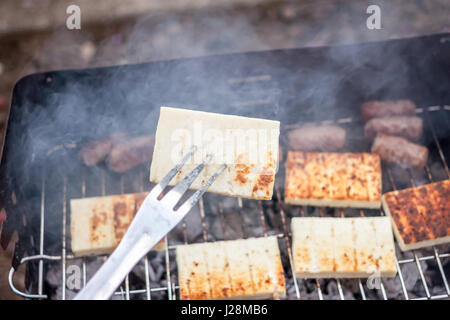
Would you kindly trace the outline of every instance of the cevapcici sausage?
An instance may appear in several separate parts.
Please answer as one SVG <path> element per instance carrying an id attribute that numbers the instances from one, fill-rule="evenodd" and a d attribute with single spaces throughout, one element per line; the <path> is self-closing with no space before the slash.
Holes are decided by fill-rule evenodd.
<path id="1" fill-rule="evenodd" d="M 116 172 L 125 172 L 142 163 L 151 161 L 153 155 L 154 143 L 154 136 L 139 136 L 141 137 L 131 138 L 114 144 L 108 157 L 107 162 L 110 169 Z"/>
<path id="2" fill-rule="evenodd" d="M 336 126 L 305 126 L 300 128 L 289 131 L 287 134 L 289 142 L 289 146 L 291 150 L 310 151 L 336 151 L 341 149 L 345 146 L 346 133 L 344 129 Z"/>
<path id="3" fill-rule="evenodd" d="M 394 100 L 392 101 L 370 101 L 366 102 L 361 105 L 361 113 L 363 121 L 367 121 L 372 118 L 379 117 L 386 117 L 398 115 L 408 115 L 412 116 L 416 114 L 416 106 L 414 102 L 410 100 Z"/>
<path id="4" fill-rule="evenodd" d="M 89 166 L 93 166 L 99 163 L 104 160 L 110 151 L 112 146 L 112 142 L 110 138 L 102 140 L 98 140 L 91 142 L 86 145 L 81 149 L 79 154 L 81 158 L 85 165 Z"/>
<path id="5" fill-rule="evenodd" d="M 389 163 L 395 163 L 403 167 L 408 167 L 423 168 L 426 164 L 429 152 L 427 148 L 421 145 L 416 144 L 409 141 L 404 138 L 400 137 L 391 136 L 379 133 L 374 140 L 371 151 L 376 154 L 380 155 L 381 159 Z"/>
<path id="6" fill-rule="evenodd" d="M 412 140 L 418 140 L 422 136 L 423 130 L 423 122 L 421 118 L 413 116 L 414 117 L 400 116 L 392 116 L 394 117 L 380 118 L 373 118 L 369 120 L 366 124 L 364 129 L 365 137 L 369 140 L 373 140 L 377 133 L 383 133 L 388 135 L 401 136 L 407 139 Z"/>
<path id="7" fill-rule="evenodd" d="M 91 141 L 91 142 L 87 144 L 80 150 L 79 155 L 86 166 L 93 166 L 98 164 L 104 160 L 107 157 L 114 145 L 114 144 L 126 139 L 129 136 L 125 133 L 116 133 L 105 139 Z"/>

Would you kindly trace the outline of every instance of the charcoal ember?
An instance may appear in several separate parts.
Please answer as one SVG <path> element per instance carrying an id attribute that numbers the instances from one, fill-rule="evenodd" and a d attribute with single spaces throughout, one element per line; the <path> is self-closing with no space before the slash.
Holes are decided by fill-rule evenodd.
<path id="1" fill-rule="evenodd" d="M 206 214 L 206 220 L 207 236 L 207 240 L 210 241 L 217 241 L 224 240 L 224 234 L 222 226 L 220 219 L 216 216 L 213 216 Z"/>
<path id="2" fill-rule="evenodd" d="M 419 272 L 417 267 L 414 262 L 412 263 L 401 264 L 401 270 L 404 281 L 405 287 L 409 295 L 411 293 L 418 283 L 421 282 Z M 403 294 L 403 289 L 400 281 L 397 276 L 396 278 L 387 278 L 383 279 L 383 284 L 387 292 L 396 293 L 398 296 L 392 298 L 397 298 L 404 299 Z M 424 267 L 424 271 L 427 269 Z"/>
<path id="3" fill-rule="evenodd" d="M 339 292 L 338 285 L 337 281 L 333 280 L 329 280 L 326 284 L 326 296 L 330 299 L 339 299 L 341 298 Z M 344 299 L 347 300 L 354 300 L 355 298 L 353 292 L 358 292 L 356 291 L 343 290 Z M 343 282 L 353 283 L 357 281 L 355 281 L 345 281 Z M 341 289 L 342 287 L 342 280 L 340 280 L 341 282 Z"/>
<path id="4" fill-rule="evenodd" d="M 175 242 L 177 244 L 184 244 L 185 240 L 187 243 L 203 242 L 203 232 L 200 212 L 199 205 L 193 207 L 189 213 L 185 217 L 182 223 L 178 224 L 174 231 L 170 234 L 170 238 L 171 242 Z M 187 228 L 184 231 L 184 225 Z M 185 239 L 185 234 L 187 238 Z"/>
<path id="5" fill-rule="evenodd" d="M 286 278 L 286 283 L 285 281 L 286 289 L 286 295 L 287 299 L 291 298 L 291 299 L 296 297 L 296 290 L 294 284 L 294 280 L 290 277 L 288 278 Z"/>
<path id="6" fill-rule="evenodd" d="M 81 259 L 76 261 L 71 261 L 66 264 L 66 284 L 62 284 L 62 267 L 60 263 L 51 264 L 51 266 L 46 274 L 46 283 L 49 290 L 50 298 L 53 299 L 61 300 L 63 296 L 63 290 L 65 286 L 65 298 L 68 300 L 72 300 L 79 291 L 83 283 L 82 280 L 82 270 Z M 87 279 L 90 279 L 106 260 L 106 257 L 100 256 L 96 257 L 89 257 L 86 266 L 86 273 Z"/>
<path id="7" fill-rule="evenodd" d="M 298 282 L 300 293 L 301 298 L 307 300 L 318 299 L 318 293 L 317 288 L 316 281 L 312 279 L 308 279 L 306 280 L 298 280 Z"/>
<path id="8" fill-rule="evenodd" d="M 159 288 L 167 286 L 167 276 L 165 268 L 165 252 L 151 252 L 147 255 L 148 267 L 148 279 L 150 288 Z M 129 290 L 141 290 L 146 289 L 146 280 L 147 274 L 145 270 L 145 264 L 143 259 L 132 270 L 129 275 Z M 167 291 L 162 292 L 150 292 L 151 299 L 167 299 L 166 295 Z M 147 292 L 143 294 L 132 294 L 131 299 L 147 299 Z M 171 267 L 171 272 L 175 272 L 172 265 Z M 173 256 L 170 261 L 174 261 Z M 126 290 L 123 286 L 121 290 Z"/>
<path id="9" fill-rule="evenodd" d="M 154 142 L 154 136 L 142 136 L 133 138 L 121 140 L 113 144 L 112 148 L 108 156 L 107 161 L 108 167 L 113 171 L 120 173 L 125 172 L 133 168 L 142 163 L 151 161 L 153 154 Z"/>
<path id="10" fill-rule="evenodd" d="M 263 236 L 263 227 L 261 218 L 261 214 L 263 214 L 263 210 L 262 206 L 261 201 L 257 201 L 247 200 L 243 199 L 242 201 L 243 207 L 238 209 L 238 211 L 241 217 L 243 226 L 245 226 L 244 230 L 246 237 L 256 237 Z"/>

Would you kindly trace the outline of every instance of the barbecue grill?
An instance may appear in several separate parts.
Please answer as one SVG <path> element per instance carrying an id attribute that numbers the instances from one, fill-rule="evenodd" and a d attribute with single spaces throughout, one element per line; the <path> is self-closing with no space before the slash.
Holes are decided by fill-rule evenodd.
<path id="1" fill-rule="evenodd" d="M 214 112 L 275 119 L 282 122 L 281 144 L 286 155 L 285 131 L 307 122 L 337 124 L 347 130 L 346 152 L 367 152 L 371 146 L 364 138 L 359 108 L 363 101 L 407 98 L 416 102 L 418 115 L 424 119 L 424 134 L 420 143 L 427 146 L 431 152 L 425 170 L 406 170 L 393 165 L 383 165 L 383 192 L 414 186 L 450 178 L 450 173 L 447 161 L 450 156 L 450 33 L 414 38 L 345 46 L 291 49 L 232 54 L 93 69 L 60 71 L 34 74 L 21 79 L 14 88 L 0 171 L 0 205 L 6 209 L 7 217 L 1 240 L 4 247 L 16 230 L 19 236 L 9 276 L 11 290 L 24 297 L 35 299 L 58 298 L 72 298 L 76 292 L 67 282 L 79 269 L 82 286 L 106 257 L 75 258 L 70 251 L 69 202 L 74 198 L 146 191 L 150 189 L 148 163 L 123 174 L 112 173 L 105 166 L 85 167 L 77 156 L 78 149 L 86 142 L 123 131 L 133 134 L 149 134 L 155 131 L 159 106 L 168 105 Z M 285 273 L 288 299 L 449 299 L 450 250 L 448 244 L 404 253 L 397 248 L 398 274 L 395 279 L 382 279 L 376 288 L 368 286 L 365 279 L 329 279 L 311 280 L 295 279 L 291 254 L 290 219 L 297 216 L 368 216 L 383 215 L 382 211 L 287 206 L 283 201 L 284 161 L 279 164 L 273 201 L 262 201 L 231 198 L 207 193 L 200 203 L 166 239 L 166 249 L 162 253 L 150 252 L 127 277 L 113 297 L 128 299 L 175 299 L 179 297 L 174 250 L 178 244 L 273 235 L 278 236 Z M 20 265 L 26 265 L 25 292 L 19 291 L 14 284 L 14 273 Z"/>

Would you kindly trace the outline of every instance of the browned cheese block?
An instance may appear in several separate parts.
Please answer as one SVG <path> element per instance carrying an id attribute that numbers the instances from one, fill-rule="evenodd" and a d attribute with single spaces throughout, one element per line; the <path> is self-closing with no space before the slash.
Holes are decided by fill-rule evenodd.
<path id="1" fill-rule="evenodd" d="M 382 203 L 385 213 L 391 217 L 394 225 L 394 232 L 401 250 L 406 251 L 430 246 L 450 242 L 450 179 L 413 188 L 389 192 L 382 196 Z"/>
<path id="2" fill-rule="evenodd" d="M 375 154 L 363 153 L 310 153 L 289 151 L 287 156 L 286 171 L 285 200 L 287 204 L 296 205 L 305 205 L 339 207 L 372 208 L 381 208 L 381 168 L 379 156 Z"/>
<path id="3" fill-rule="evenodd" d="M 75 256 L 81 256 L 111 253 L 117 246 L 128 229 L 134 216 L 144 200 L 147 194 L 145 193 L 139 193 L 137 194 L 126 194 L 109 196 L 74 199 L 70 200 L 71 216 L 71 245 L 72 251 Z M 165 246 L 163 240 L 154 247 L 154 250 L 164 250 Z"/>

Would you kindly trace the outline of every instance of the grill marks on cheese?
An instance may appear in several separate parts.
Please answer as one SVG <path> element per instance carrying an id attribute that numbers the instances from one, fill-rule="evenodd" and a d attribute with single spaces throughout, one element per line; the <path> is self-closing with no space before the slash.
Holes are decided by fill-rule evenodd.
<path id="1" fill-rule="evenodd" d="M 394 225 L 394 229 L 399 245 L 402 250 L 410 250 L 424 247 L 436 244 L 450 242 L 450 180 L 442 181 L 414 188 L 410 188 L 398 191 L 394 191 L 384 194 L 382 200 L 384 211 L 391 216 Z"/>
<path id="2" fill-rule="evenodd" d="M 117 195 L 112 197 L 110 204 L 112 206 L 111 215 L 104 211 L 108 209 L 102 201 L 98 201 L 92 208 L 92 214 L 90 219 L 89 230 L 90 238 L 93 244 L 98 244 L 105 238 L 105 234 L 101 230 L 100 226 L 105 225 L 109 222 L 108 220 L 112 219 L 114 238 L 115 245 L 118 245 L 128 228 L 136 212 L 136 199 L 138 195 L 134 194 L 130 195 Z"/>
<path id="3" fill-rule="evenodd" d="M 142 204 L 147 194 L 145 193 L 139 193 L 137 194 L 128 194 L 78 199 L 71 200 L 71 238 L 72 250 L 75 256 L 97 254 L 106 254 L 112 252 L 124 236 L 136 213 Z M 158 250 L 162 249 L 162 242 L 154 248 Z"/>
<path id="4" fill-rule="evenodd" d="M 262 171 L 259 175 L 253 187 L 252 192 L 252 197 L 256 197 L 255 193 L 260 192 L 263 194 L 263 198 L 270 199 L 271 197 L 273 186 L 275 173 L 276 165 L 273 155 L 271 151 L 269 151 L 266 160 L 267 166 L 263 167 Z"/>
<path id="5" fill-rule="evenodd" d="M 306 218 L 292 218 L 293 248 L 294 269 L 298 278 L 326 278 L 330 277 L 341 278 L 367 277 L 379 270 L 382 276 L 394 277 L 396 273 L 394 241 L 392 235 L 390 221 L 388 217 L 354 218 L 325 218 L 310 217 Z"/>
<path id="6" fill-rule="evenodd" d="M 374 154 L 364 153 L 316 153 L 294 152 L 290 151 L 287 156 L 286 171 L 285 199 L 288 204 L 309 205 L 362 207 L 375 208 L 380 207 L 381 189 L 381 166 L 379 156 Z"/>
<path id="7" fill-rule="evenodd" d="M 269 237 L 265 238 L 253 238 L 245 240 L 221 241 L 213 243 L 207 243 L 178 246 L 176 250 L 179 282 L 181 299 L 197 300 L 202 299 L 253 298 L 281 297 L 285 295 L 285 282 L 278 244 L 276 237 Z"/>

